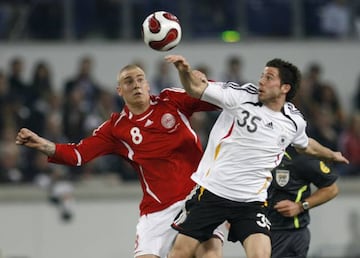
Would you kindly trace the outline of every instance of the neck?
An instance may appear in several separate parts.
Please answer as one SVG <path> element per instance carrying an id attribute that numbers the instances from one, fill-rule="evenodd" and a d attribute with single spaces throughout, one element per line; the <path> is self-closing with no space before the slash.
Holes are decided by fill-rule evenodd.
<path id="1" fill-rule="evenodd" d="M 149 102 L 140 104 L 138 103 L 133 105 L 129 104 L 127 104 L 128 108 L 130 112 L 136 115 L 142 114 L 143 113 L 149 108 L 150 104 Z"/>
<path id="2" fill-rule="evenodd" d="M 263 104 L 267 107 L 272 110 L 276 112 L 280 112 L 283 107 L 285 103 L 285 101 L 276 101 L 272 102 L 270 101 L 266 103 Z"/>

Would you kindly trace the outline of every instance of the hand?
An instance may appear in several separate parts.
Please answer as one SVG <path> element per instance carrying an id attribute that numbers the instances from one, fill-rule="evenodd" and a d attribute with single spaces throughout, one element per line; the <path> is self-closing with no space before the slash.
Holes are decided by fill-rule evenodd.
<path id="1" fill-rule="evenodd" d="M 173 63 L 180 73 L 181 72 L 190 72 L 191 70 L 191 68 L 189 64 L 183 56 L 179 55 L 169 55 L 165 56 L 165 61 L 170 62 L 168 63 Z"/>
<path id="2" fill-rule="evenodd" d="M 332 161 L 342 163 L 349 164 L 349 161 L 343 156 L 341 152 L 334 152 L 333 158 Z"/>
<path id="3" fill-rule="evenodd" d="M 22 128 L 18 133 L 16 139 L 16 144 L 19 145 L 24 145 L 31 148 L 35 148 L 39 143 L 39 136 L 30 130 L 25 128 Z"/>
<path id="4" fill-rule="evenodd" d="M 49 156 L 52 156 L 55 152 L 55 144 L 37 135 L 37 134 L 26 128 L 22 128 L 18 133 L 16 137 L 16 142 L 14 142 L 18 145 L 23 145 L 30 148 L 33 148 L 40 151 Z"/>
<path id="5" fill-rule="evenodd" d="M 276 205 L 274 207 L 279 213 L 286 217 L 293 217 L 303 212 L 303 210 L 300 204 L 289 200 L 283 200 L 276 203 Z"/>

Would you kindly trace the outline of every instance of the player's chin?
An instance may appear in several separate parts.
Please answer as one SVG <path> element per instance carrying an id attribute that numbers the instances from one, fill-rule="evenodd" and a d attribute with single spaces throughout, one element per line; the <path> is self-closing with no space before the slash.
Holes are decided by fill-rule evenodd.
<path id="1" fill-rule="evenodd" d="M 147 99 L 144 94 L 140 94 L 132 96 L 132 101 L 133 103 L 137 103 L 139 104 L 147 101 Z"/>
<path id="2" fill-rule="evenodd" d="M 263 103 L 265 100 L 265 98 L 263 94 L 261 93 L 259 93 L 258 96 L 258 100 Z"/>

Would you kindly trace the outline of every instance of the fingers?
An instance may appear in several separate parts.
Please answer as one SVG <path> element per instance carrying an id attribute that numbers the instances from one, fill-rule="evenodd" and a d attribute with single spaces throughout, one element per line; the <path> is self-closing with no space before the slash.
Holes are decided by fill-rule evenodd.
<path id="1" fill-rule="evenodd" d="M 348 159 L 346 159 L 340 152 L 340 155 L 339 162 L 343 163 L 348 164 L 350 163 Z"/>
<path id="2" fill-rule="evenodd" d="M 276 204 L 274 207 L 277 211 L 281 213 L 285 213 L 285 212 L 289 211 L 290 207 L 289 202 L 287 200 L 283 200 L 281 201 L 280 201 L 277 203 Z"/>
<path id="3" fill-rule="evenodd" d="M 165 61 L 169 62 L 174 64 L 178 70 L 183 71 L 190 71 L 190 66 L 189 64 L 183 56 L 179 55 L 169 55 L 165 56 Z"/>
<path id="4" fill-rule="evenodd" d="M 288 202 L 287 200 L 283 200 L 278 202 L 277 202 L 274 207 L 275 209 L 279 209 L 286 208 L 288 206 Z"/>
<path id="5" fill-rule="evenodd" d="M 167 55 L 166 57 L 165 55 L 165 60 L 168 62 L 173 63 L 181 61 L 185 62 L 183 61 L 185 61 L 184 57 L 183 57 L 180 55 Z"/>
<path id="6" fill-rule="evenodd" d="M 349 164 L 349 160 L 345 157 L 343 156 L 341 152 L 333 152 L 333 157 L 329 159 L 330 161 L 335 162 Z"/>
<path id="7" fill-rule="evenodd" d="M 286 217 L 292 217 L 300 213 L 302 211 L 300 210 L 299 209 L 299 205 L 296 203 L 292 201 L 288 200 L 283 200 L 281 201 L 280 201 L 274 205 L 274 209 L 281 214 Z"/>
<path id="8" fill-rule="evenodd" d="M 21 128 L 16 137 L 16 139 L 15 143 L 19 145 L 22 145 L 28 142 L 30 138 L 34 135 L 34 133 L 28 129 L 24 128 Z"/>

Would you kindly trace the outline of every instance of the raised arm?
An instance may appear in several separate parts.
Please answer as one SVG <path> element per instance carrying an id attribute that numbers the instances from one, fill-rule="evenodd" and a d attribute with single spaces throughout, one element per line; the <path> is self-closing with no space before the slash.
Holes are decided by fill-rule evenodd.
<path id="1" fill-rule="evenodd" d="M 186 92 L 191 96 L 196 98 L 200 98 L 208 84 L 208 81 L 205 75 L 199 71 L 193 70 L 192 71 L 191 67 L 184 57 L 180 55 L 169 55 L 165 57 L 166 61 L 174 64 L 178 71 L 179 77 L 182 84 Z"/>
<path id="2" fill-rule="evenodd" d="M 48 140 L 37 135 L 37 134 L 26 128 L 22 128 L 18 133 L 16 139 L 16 144 L 19 145 L 23 145 L 27 147 L 35 149 L 41 152 L 50 157 L 54 155 L 55 153 L 55 143 L 52 142 Z"/>
<path id="3" fill-rule="evenodd" d="M 295 149 L 300 153 L 302 153 L 318 157 L 318 158 L 336 162 L 344 163 L 348 164 L 349 162 L 342 154 L 341 152 L 336 152 L 322 145 L 314 139 L 313 138 L 309 138 L 309 142 L 307 147 L 305 149 L 301 149 L 297 148 Z"/>

